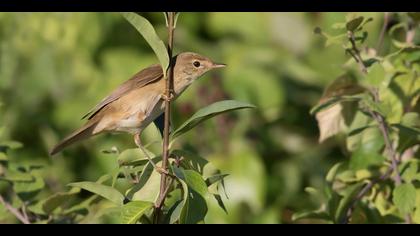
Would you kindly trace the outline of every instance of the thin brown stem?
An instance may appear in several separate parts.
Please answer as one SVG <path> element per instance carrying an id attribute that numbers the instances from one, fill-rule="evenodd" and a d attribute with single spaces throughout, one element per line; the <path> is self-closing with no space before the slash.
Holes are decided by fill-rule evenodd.
<path id="1" fill-rule="evenodd" d="M 365 65 L 361 56 L 360 50 L 357 48 L 356 41 L 355 37 L 353 32 L 349 31 L 348 32 L 348 38 L 352 46 L 352 48 L 348 50 L 352 56 L 358 64 L 361 70 L 364 74 L 367 74 L 367 69 Z"/>
<path id="2" fill-rule="evenodd" d="M 395 172 L 395 176 L 394 179 L 396 186 L 400 185 L 402 183 L 401 176 L 398 170 L 398 166 L 397 153 L 394 147 L 393 147 L 389 133 L 389 128 L 383 116 L 375 111 L 369 110 L 369 112 L 374 119 L 378 124 L 379 128 L 381 132 L 385 143 L 385 147 L 387 151 L 392 167 Z M 372 92 L 374 99 L 375 103 L 379 103 L 379 95 L 377 90 L 373 90 Z"/>
<path id="3" fill-rule="evenodd" d="M 393 171 L 393 167 L 391 166 L 392 167 L 388 168 L 386 172 L 381 176 L 377 179 L 375 179 L 370 182 L 364 186 L 356 196 L 350 205 L 346 213 L 345 218 L 340 222 L 343 224 L 348 224 L 353 213 L 355 207 L 357 203 L 358 202 L 372 189 L 375 184 L 386 179 L 391 175 Z"/>
<path id="4" fill-rule="evenodd" d="M 390 17 L 390 13 L 389 12 L 385 12 L 384 15 L 384 20 L 383 24 L 379 37 L 376 47 L 377 54 L 380 55 L 380 51 L 382 48 L 385 35 L 386 31 L 388 27 Z"/>
<path id="5" fill-rule="evenodd" d="M 386 122 L 384 117 L 380 114 L 374 111 L 370 111 L 371 115 L 373 115 L 378 125 L 384 139 L 385 145 L 391 164 L 392 169 L 395 173 L 394 179 L 395 185 L 396 186 L 398 186 L 402 184 L 402 179 L 400 174 L 398 168 L 399 161 L 398 160 L 397 153 L 394 146 L 392 144 L 391 139 L 389 133 L 389 128 Z M 410 214 L 406 214 L 405 217 L 405 222 L 408 224 L 412 224 L 412 219 Z M 379 99 L 377 90 L 375 91 L 374 92 L 374 96 L 375 102 L 379 102 Z"/>
<path id="6" fill-rule="evenodd" d="M 175 12 L 166 12 L 168 24 L 168 53 L 170 60 L 167 76 L 165 94 L 166 98 L 164 102 L 165 102 L 164 128 L 163 140 L 162 163 L 162 169 L 166 171 L 168 170 L 169 146 L 169 138 L 170 120 L 171 104 L 171 100 L 173 88 L 173 63 L 172 59 L 173 45 Z M 155 223 L 159 223 L 162 215 L 162 207 L 167 194 L 168 185 L 167 174 L 162 172 L 161 178 L 160 191 L 158 199 L 155 205 Z"/>
<path id="7" fill-rule="evenodd" d="M 14 208 L 11 204 L 4 200 L 4 199 L 0 194 L 0 203 L 4 205 L 7 210 L 11 213 L 19 220 L 24 224 L 30 224 L 30 222 L 26 216 L 25 218 L 25 215 L 21 213 L 18 209 Z"/>
<path id="8" fill-rule="evenodd" d="M 389 178 L 395 171 L 394 181 L 396 186 L 402 185 L 402 180 L 398 168 L 399 160 L 398 162 L 397 152 L 391 141 L 389 128 L 387 123 L 384 117 L 379 113 L 368 108 L 368 112 L 378 125 L 383 137 L 385 144 L 386 151 L 391 162 L 391 168 L 379 179 L 384 179 Z M 361 70 L 363 74 L 367 75 L 367 69 L 364 63 L 360 54 L 360 50 L 356 47 L 356 41 L 353 33 L 349 31 L 348 34 L 348 38 L 352 46 L 350 53 L 359 65 Z M 345 219 L 343 221 L 344 223 L 348 223 L 352 215 L 355 206 L 357 202 L 361 200 L 363 197 L 378 181 L 373 181 L 365 186 L 359 193 L 355 198 L 355 199 L 348 209 Z M 376 87 L 370 90 L 375 103 L 379 103 L 380 101 L 378 90 Z M 412 222 L 411 215 L 406 213 L 405 218 L 405 223 L 411 224 Z"/>

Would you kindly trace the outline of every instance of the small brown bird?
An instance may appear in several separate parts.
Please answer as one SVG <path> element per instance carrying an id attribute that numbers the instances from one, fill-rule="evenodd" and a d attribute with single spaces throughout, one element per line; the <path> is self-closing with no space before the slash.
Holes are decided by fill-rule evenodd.
<path id="1" fill-rule="evenodd" d="M 89 117 L 85 125 L 71 134 L 58 144 L 51 150 L 50 154 L 53 155 L 77 141 L 79 141 L 104 132 L 127 132 L 133 134 L 135 143 L 144 151 L 140 141 L 140 134 L 146 127 L 164 112 L 164 100 L 167 99 L 164 95 L 166 84 L 161 66 L 157 64 L 149 67 L 137 73 L 133 77 L 122 84 L 114 91 L 91 110 L 83 118 Z M 173 99 L 175 99 L 195 80 L 211 69 L 224 67 L 225 64 L 215 63 L 208 58 L 192 52 L 185 52 L 179 54 L 173 58 L 172 63 L 174 63 Z"/>

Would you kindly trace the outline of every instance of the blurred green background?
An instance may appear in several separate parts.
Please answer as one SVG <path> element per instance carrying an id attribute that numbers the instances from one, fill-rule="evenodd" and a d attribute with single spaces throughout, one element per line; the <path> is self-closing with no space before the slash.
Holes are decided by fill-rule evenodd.
<path id="1" fill-rule="evenodd" d="M 316 207 L 316 199 L 310 199 L 303 189 L 308 186 L 322 188 L 327 170 L 335 163 L 347 157 L 339 137 L 330 139 L 322 144 L 318 144 L 318 130 L 316 120 L 309 113 L 310 108 L 318 102 L 324 86 L 342 73 L 341 66 L 348 59 L 340 46 L 324 47 L 323 40 L 312 33 L 316 25 L 328 30 L 333 23 L 345 21 L 346 13 L 181 13 L 175 34 L 175 52 L 192 51 L 208 56 L 216 61 L 228 64 L 228 68 L 207 74 L 186 91 L 175 103 L 174 124 L 178 125 L 201 107 L 222 99 L 234 99 L 255 104 L 259 109 L 239 111 L 210 120 L 182 138 L 179 144 L 195 149 L 225 173 L 231 174 L 225 181 L 229 200 L 225 201 L 229 214 L 225 214 L 217 205 L 210 205 L 206 223 L 290 223 L 293 212 Z M 0 122 L 6 136 L 22 143 L 23 147 L 10 153 L 11 162 L 44 165 L 40 172 L 46 182 L 44 195 L 67 189 L 66 184 L 75 181 L 93 181 L 116 167 L 115 159 L 101 151 L 116 147 L 121 150 L 135 146 L 130 135 L 102 135 L 70 147 L 53 159 L 48 156 L 49 149 L 63 137 L 83 124 L 81 117 L 117 86 L 141 69 L 158 62 L 152 51 L 134 28 L 118 13 L 0 13 Z M 382 13 L 362 13 L 358 15 L 375 18 L 368 28 L 370 44 L 374 45 L 382 25 Z M 163 13 L 143 13 L 155 27 L 159 35 L 166 41 L 166 30 Z M 145 142 L 161 141 L 157 130 L 152 124 L 143 135 Z M 15 222 L 13 218 L 0 206 L 0 222 Z M 154 144 L 151 148 L 160 151 L 160 144 Z"/>

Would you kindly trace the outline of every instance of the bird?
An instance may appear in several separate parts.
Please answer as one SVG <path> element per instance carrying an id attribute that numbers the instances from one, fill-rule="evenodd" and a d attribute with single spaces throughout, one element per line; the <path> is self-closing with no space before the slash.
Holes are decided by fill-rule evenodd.
<path id="1" fill-rule="evenodd" d="M 108 132 L 113 133 L 128 133 L 133 135 L 135 144 L 142 149 L 149 161 L 151 160 L 147 153 L 143 147 L 140 137 L 143 130 L 151 123 L 162 117 L 165 107 L 165 100 L 174 100 L 178 97 L 197 79 L 207 72 L 213 69 L 225 67 L 226 64 L 213 62 L 211 59 L 193 52 L 182 52 L 172 58 L 171 63 L 173 67 L 173 87 L 170 98 L 165 96 L 166 83 L 162 68 L 159 64 L 152 65 L 140 71 L 122 84 L 101 101 L 81 119 L 87 118 L 87 122 L 81 127 L 66 137 L 51 149 L 50 154 L 52 156 L 74 143 L 91 137 L 99 134 Z"/>

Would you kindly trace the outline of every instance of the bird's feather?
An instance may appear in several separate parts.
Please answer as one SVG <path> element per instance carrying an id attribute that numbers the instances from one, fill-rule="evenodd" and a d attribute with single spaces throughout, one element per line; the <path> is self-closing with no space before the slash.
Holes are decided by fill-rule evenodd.
<path id="1" fill-rule="evenodd" d="M 88 117 L 88 120 L 92 119 L 99 111 L 109 104 L 118 99 L 122 96 L 128 93 L 129 91 L 146 86 L 146 85 L 157 81 L 163 78 L 163 74 L 161 66 L 158 64 L 149 67 L 137 73 L 133 77 L 122 84 L 108 96 L 105 98 L 91 110 L 87 114 L 82 117 L 82 119 Z"/>

